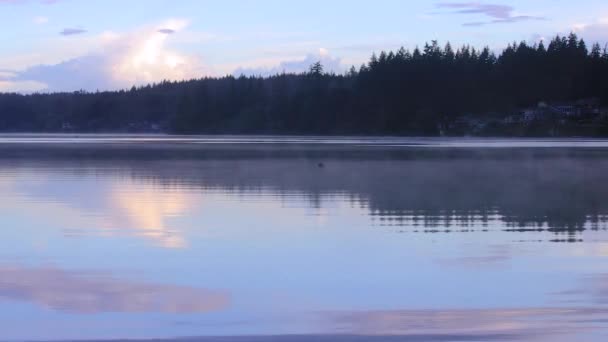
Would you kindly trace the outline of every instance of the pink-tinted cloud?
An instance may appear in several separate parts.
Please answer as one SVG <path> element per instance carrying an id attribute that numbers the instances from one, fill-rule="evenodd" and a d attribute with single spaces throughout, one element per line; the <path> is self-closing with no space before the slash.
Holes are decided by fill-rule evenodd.
<path id="1" fill-rule="evenodd" d="M 608 274 L 600 274 L 598 275 L 591 275 L 583 278 L 578 287 L 573 289 L 556 293 L 555 295 L 566 296 L 569 302 L 584 302 L 590 300 L 592 303 L 603 306 L 608 305 Z"/>
<path id="2" fill-rule="evenodd" d="M 452 9 L 450 13 L 461 14 L 479 14 L 492 18 L 488 21 L 477 21 L 464 23 L 463 26 L 482 26 L 491 24 L 514 23 L 525 21 L 542 20 L 546 20 L 546 17 L 527 15 L 514 15 L 515 9 L 511 6 L 499 4 L 486 4 L 475 2 L 460 2 L 456 3 L 441 3 L 437 4 L 437 7 L 443 9 Z"/>
<path id="3" fill-rule="evenodd" d="M 80 313 L 122 312 L 127 313 L 144 312 L 189 313 L 207 312 L 222 310 L 228 306 L 230 299 L 226 293 L 219 291 L 214 291 L 183 286 L 154 284 L 142 282 L 121 280 L 109 274 L 96 274 L 68 271 L 50 267 L 42 267 L 36 268 L 5 265 L 0 267 L 0 299 L 7 299 L 25 301 L 56 310 Z"/>
<path id="4" fill-rule="evenodd" d="M 355 335 L 413 336 L 412 340 L 421 341 L 437 340 L 480 341 L 502 340 L 527 341 L 554 341 L 558 337 L 572 334 L 559 341 L 586 340 L 575 337 L 599 329 L 591 326 L 581 328 L 580 323 L 582 319 L 602 321 L 608 318 L 608 311 L 604 308 L 582 307 L 529 307 L 524 308 L 455 309 L 386 311 L 339 312 L 325 314 L 324 320 L 338 326 L 342 332 Z"/>
<path id="5" fill-rule="evenodd" d="M 107 33 L 97 36 L 88 36 L 87 39 L 95 41 L 96 48 L 89 53 L 73 58 L 67 59 L 60 63 L 31 66 L 19 71 L 15 71 L 12 77 L 0 77 L 0 81 L 13 82 L 35 81 L 48 85 L 44 88 L 36 89 L 45 91 L 108 90 L 128 88 L 135 85 L 147 84 L 164 80 L 180 80 L 196 78 L 210 74 L 209 70 L 197 55 L 184 53 L 168 48 L 168 42 L 189 24 L 186 20 L 174 19 L 167 21 L 156 27 L 148 27 L 137 31 L 122 33 Z M 86 31 L 82 29 L 66 29 L 60 33 L 65 36 L 80 35 Z M 75 36 L 71 39 L 79 39 Z"/>
<path id="6" fill-rule="evenodd" d="M 471 14 L 482 14 L 498 19 L 506 19 L 510 18 L 514 8 L 510 6 L 505 5 L 491 4 L 483 4 L 475 2 L 466 2 L 462 3 L 439 3 L 436 7 L 442 8 L 446 8 L 455 9 L 454 13 Z"/>

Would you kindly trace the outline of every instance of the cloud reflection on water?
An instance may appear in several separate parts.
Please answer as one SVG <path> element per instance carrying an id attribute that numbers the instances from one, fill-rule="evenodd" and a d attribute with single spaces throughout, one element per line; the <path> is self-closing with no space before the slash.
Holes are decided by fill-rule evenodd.
<path id="1" fill-rule="evenodd" d="M 34 174 L 25 173 L 19 176 L 4 174 L 0 179 L 0 202 L 4 208 L 13 207 L 19 212 L 37 213 L 48 221 L 61 223 L 63 227 L 69 227 L 69 235 L 90 234 L 97 229 L 102 236 L 123 235 L 132 235 L 145 238 L 164 248 L 184 248 L 189 245 L 181 231 L 170 226 L 168 221 L 182 215 L 199 203 L 200 197 L 179 189 L 160 187 L 151 183 L 141 182 L 136 183 L 113 180 L 109 183 L 88 181 L 75 184 L 61 184 L 51 180 L 41 179 Z"/>
<path id="2" fill-rule="evenodd" d="M 604 306 L 608 306 L 608 273 L 602 274 L 591 274 L 584 277 L 579 281 L 579 285 L 575 288 L 569 290 L 558 292 L 555 295 L 564 297 L 566 301 L 577 303 L 586 303 L 590 302 L 596 305 Z"/>
<path id="3" fill-rule="evenodd" d="M 187 241 L 179 232 L 170 228 L 166 222 L 169 218 L 177 217 L 187 212 L 193 205 L 193 200 L 184 193 L 176 190 L 170 191 L 162 191 L 150 185 L 131 185 L 121 184 L 109 192 L 108 199 L 108 217 L 112 227 L 126 226 L 138 230 L 137 234 L 153 240 L 163 247 L 168 248 L 182 248 L 187 246 Z"/>
<path id="4" fill-rule="evenodd" d="M 142 267 L 159 277 L 166 276 L 163 267 L 178 272 L 200 266 L 208 270 L 211 280 L 262 309 L 270 306 L 266 293 L 280 288 L 307 305 L 283 301 L 281 309 L 337 310 L 342 308 L 388 309 L 432 308 L 436 310 L 378 311 L 336 314 L 321 320 L 330 332 L 365 334 L 404 334 L 410 336 L 474 336 L 479 340 L 492 335 L 526 341 L 530 335 L 586 332 L 595 323 L 606 319 L 600 279 L 590 283 L 577 298 L 595 298 L 592 304 L 578 300 L 576 308 L 554 308 L 565 302 L 544 301 L 543 295 L 560 290 L 584 270 L 602 266 L 591 238 L 604 239 L 607 221 L 608 164 L 605 153 L 541 155 L 532 152 L 504 153 L 495 155 L 428 152 L 424 154 L 388 151 L 362 154 L 318 153 L 277 156 L 277 150 L 263 151 L 250 155 L 229 157 L 224 150 L 213 152 L 208 148 L 190 151 L 128 151 L 117 157 L 114 149 L 67 153 L 59 156 L 0 158 L 0 182 L 6 181 L 0 193 L 0 209 L 24 231 L 13 230 L 20 240 L 30 239 L 35 232 L 54 229 L 63 234 L 82 234 L 91 245 L 101 247 L 97 259 L 81 261 Z M 218 298 L 205 290 L 120 280 L 110 275 L 94 275 L 51 268 L 28 268 L 8 266 L 0 269 L 0 297 L 73 312 L 202 312 L 224 308 L 229 298 L 223 295 Z M 103 241 L 95 236 L 132 236 L 165 248 L 188 247 L 188 237 L 196 247 L 185 251 L 156 251 L 128 242 L 129 252 L 152 252 L 136 261 L 117 257 L 106 260 L 116 241 Z M 576 238 L 590 262 L 573 262 L 579 246 L 514 242 L 513 238 L 547 242 L 556 236 L 561 239 Z M 42 255 L 52 261 L 79 260 L 81 248 Z M 459 234 L 432 236 L 395 236 L 387 226 L 407 232 L 452 231 Z M 221 234 L 221 239 L 199 243 L 201 225 Z M 186 331 L 192 336 L 209 327 L 193 326 Z M 28 256 L 32 250 L 27 246 L 14 255 Z M 267 325 L 281 329 L 283 322 L 271 322 Z M 499 308 L 480 309 L 489 302 Z M 486 281 L 493 288 L 483 292 Z M 460 310 L 439 309 L 443 305 Z M 204 200 L 205 212 L 199 211 Z M 511 305 L 531 307 L 507 308 Z"/>
<path id="5" fill-rule="evenodd" d="M 314 146 L 300 149 L 241 144 L 237 147 L 205 145 L 180 149 L 152 145 L 145 148 L 122 148 L 92 145 L 89 149 L 72 147 L 26 150 L 1 150 L 10 156 L 0 162 L 0 170 L 11 173 L 26 170 L 34 173 L 76 177 L 119 180 L 118 186 L 132 182 L 138 191 L 126 193 L 133 196 L 153 192 L 155 199 L 164 196 L 166 187 L 187 197 L 188 190 L 202 191 L 216 189 L 224 193 L 283 196 L 297 194 L 310 201 L 310 207 L 323 209 L 316 200 L 328 195 L 340 194 L 352 199 L 350 205 L 363 208 L 375 225 L 398 230 L 428 233 L 451 232 L 474 232 L 497 228 L 512 233 L 543 233 L 558 242 L 567 241 L 578 242 L 583 231 L 608 230 L 608 206 L 604 200 L 608 182 L 608 176 L 603 171 L 608 165 L 604 149 L 439 149 L 366 149 L 360 146 L 322 149 Z M 133 199 L 117 201 L 124 206 L 116 209 L 131 212 L 124 215 L 141 225 L 143 221 L 152 227 L 147 231 L 167 230 L 158 218 L 148 217 L 155 207 L 132 206 Z M 76 193 L 60 199 L 72 206 L 80 206 Z M 114 209 L 114 203 L 96 203 L 91 209 Z M 116 196 L 103 189 L 96 189 L 107 202 Z M 55 189 L 55 196 L 62 196 L 60 189 Z M 323 161 L 324 168 L 318 168 L 318 161 Z M 42 190 L 32 198 L 45 195 Z M 181 245 L 171 241 L 160 244 Z M 112 191 L 122 191 L 119 186 Z M 17 158 L 18 164 L 10 158 Z"/>
<path id="6" fill-rule="evenodd" d="M 0 298 L 29 302 L 56 310 L 78 313 L 97 313 L 112 312 L 135 313 L 153 312 L 174 313 L 195 313 L 217 311 L 225 308 L 229 305 L 230 299 L 228 293 L 184 286 L 157 284 L 118 279 L 110 274 L 80 272 L 63 270 L 51 267 L 27 267 L 8 265 L 0 265 Z"/>
<path id="7" fill-rule="evenodd" d="M 331 318 L 330 324 L 335 325 L 340 333 L 360 335 L 377 335 L 426 336 L 431 335 L 444 336 L 445 340 L 462 340 L 457 337 L 469 336 L 473 340 L 477 340 L 474 336 L 494 336 L 498 339 L 504 339 L 522 341 L 571 341 L 573 336 L 579 336 L 597 333 L 606 334 L 606 328 L 594 323 L 608 319 L 608 308 L 604 309 L 580 307 L 548 308 L 512 308 L 424 310 L 378 311 L 345 312 L 329 314 Z M 588 320 L 588 324 L 580 324 L 584 320 Z"/>

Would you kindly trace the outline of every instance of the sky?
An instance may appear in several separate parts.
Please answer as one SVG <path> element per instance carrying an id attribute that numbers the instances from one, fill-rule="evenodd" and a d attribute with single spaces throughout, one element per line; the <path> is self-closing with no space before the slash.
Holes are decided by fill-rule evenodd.
<path id="1" fill-rule="evenodd" d="M 533 42 L 574 31 L 588 41 L 608 43 L 608 0 L 557 0 L 427 1 L 379 0 L 372 1 L 332 0 L 285 1 L 280 0 L 0 0 L 0 21 L 5 29 L 0 32 L 0 92 L 44 92 L 85 90 L 89 91 L 121 89 L 166 80 L 177 80 L 226 75 L 266 75 L 275 73 L 304 71 L 313 63 L 320 60 L 328 71 L 342 72 L 352 66 L 366 62 L 373 52 L 397 49 L 401 46 L 412 49 L 430 40 L 449 41 L 454 45 L 488 46 L 498 52 L 510 42 L 523 40 Z"/>

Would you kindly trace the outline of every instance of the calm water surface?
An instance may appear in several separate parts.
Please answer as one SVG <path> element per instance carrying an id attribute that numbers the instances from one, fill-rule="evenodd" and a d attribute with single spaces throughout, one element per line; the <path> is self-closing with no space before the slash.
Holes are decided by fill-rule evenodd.
<path id="1" fill-rule="evenodd" d="M 493 341 L 607 341 L 608 333 L 608 142 L 599 140 L 474 140 L 230 137 L 7 135 L 0 137 L 0 340 L 134 339 L 219 336 L 395 336 L 402 340 Z"/>

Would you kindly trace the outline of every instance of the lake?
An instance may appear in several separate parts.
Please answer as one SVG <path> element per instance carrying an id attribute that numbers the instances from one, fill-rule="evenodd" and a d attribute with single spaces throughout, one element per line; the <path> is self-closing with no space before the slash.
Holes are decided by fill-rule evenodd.
<path id="1" fill-rule="evenodd" d="M 218 341 L 272 340 L 519 341 L 608 341 L 608 140 L 520 140 L 280 137 L 202 137 L 102 135 L 1 135 L 0 148 L 0 340 L 142 339 L 195 337 Z"/>

